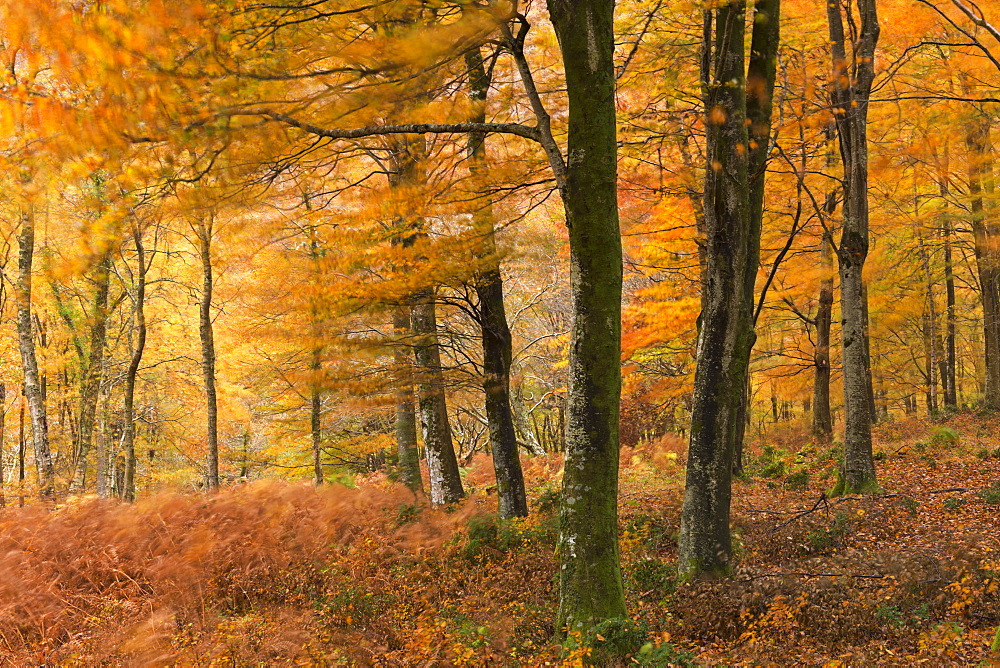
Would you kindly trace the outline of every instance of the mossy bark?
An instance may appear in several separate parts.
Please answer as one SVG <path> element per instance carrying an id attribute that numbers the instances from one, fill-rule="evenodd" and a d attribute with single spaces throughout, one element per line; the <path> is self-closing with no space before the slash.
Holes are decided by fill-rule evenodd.
<path id="1" fill-rule="evenodd" d="M 860 0 L 857 4 L 860 30 L 858 38 L 853 44 L 852 63 L 846 54 L 844 26 L 839 3 L 830 3 L 827 8 L 833 65 L 833 82 L 831 96 L 844 172 L 843 230 L 837 252 L 841 285 L 843 387 L 845 403 L 844 444 L 839 479 L 832 493 L 865 493 L 877 488 L 872 446 L 871 426 L 873 418 L 867 335 L 866 296 L 862 272 L 869 248 L 868 209 L 867 110 L 874 73 L 874 53 L 879 31 L 875 0 Z"/>
<path id="2" fill-rule="evenodd" d="M 569 105 L 566 172 L 562 192 L 570 244 L 570 277 L 573 311 L 570 348 L 565 460 L 560 517 L 559 627 L 572 631 L 586 629 L 601 621 L 626 615 L 619 554 L 617 501 L 619 452 L 619 410 L 621 383 L 621 322 L 622 258 L 617 203 L 617 149 L 614 68 L 613 2 L 609 0 L 548 0 L 549 11 L 562 52 Z"/>
<path id="3" fill-rule="evenodd" d="M 706 12 L 703 53 L 707 164 L 703 205 L 704 227 L 702 297 L 686 484 L 680 529 L 678 573 L 682 579 L 724 576 L 731 571 L 732 541 L 729 527 L 734 456 L 743 441 L 744 408 L 750 353 L 756 339 L 754 327 L 755 280 L 759 262 L 764 186 L 781 8 L 777 0 L 758 2 L 751 41 L 750 65 L 745 79 L 745 4 L 737 1 Z"/>

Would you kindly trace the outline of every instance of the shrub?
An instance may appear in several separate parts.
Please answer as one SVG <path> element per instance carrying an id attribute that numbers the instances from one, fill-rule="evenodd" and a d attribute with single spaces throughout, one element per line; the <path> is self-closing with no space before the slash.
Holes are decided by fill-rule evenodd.
<path id="1" fill-rule="evenodd" d="M 987 503 L 992 505 L 996 505 L 1000 504 L 1000 480 L 986 489 L 980 492 L 979 496 Z"/>
<path id="2" fill-rule="evenodd" d="M 807 487 L 810 476 L 809 472 L 805 469 L 801 469 L 788 475 L 785 479 L 784 484 L 785 488 L 791 490 L 802 490 Z"/>
<path id="3" fill-rule="evenodd" d="M 627 589 L 634 594 L 641 594 L 649 592 L 659 592 L 658 598 L 664 598 L 673 593 L 676 583 L 676 567 L 659 559 L 653 558 L 641 561 L 634 565 L 627 574 L 626 583 Z"/>
<path id="4" fill-rule="evenodd" d="M 931 444 L 938 446 L 952 446 L 957 445 L 959 438 L 958 434 L 954 429 L 942 425 L 934 427 L 931 431 Z"/>

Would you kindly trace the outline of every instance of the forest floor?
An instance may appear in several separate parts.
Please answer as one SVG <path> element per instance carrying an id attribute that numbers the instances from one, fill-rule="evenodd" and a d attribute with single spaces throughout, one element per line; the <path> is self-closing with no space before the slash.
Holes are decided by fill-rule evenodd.
<path id="1" fill-rule="evenodd" d="M 524 520 L 497 522 L 488 457 L 477 457 L 465 473 L 470 499 L 447 512 L 425 508 L 408 492 L 379 474 L 359 479 L 355 489 L 263 482 L 227 489 L 217 495 L 161 494 L 128 506 L 85 498 L 53 510 L 36 507 L 0 510 L 0 665 L 581 665 L 590 644 L 607 646 L 618 632 L 634 639 L 635 628 L 606 629 L 599 637 L 556 641 L 556 520 L 560 456 L 525 459 L 533 515 Z M 752 445 L 747 478 L 735 484 L 733 522 L 737 535 L 738 566 L 734 579 L 675 587 L 673 573 L 682 489 L 684 443 L 673 436 L 622 451 L 621 553 L 630 614 L 650 641 L 628 665 L 763 665 L 1000 665 L 988 649 L 1000 620 L 1000 418 L 960 414 L 935 423 L 911 418 L 878 427 L 875 448 L 884 495 L 826 500 L 836 466 L 836 448 L 811 443 L 803 427 L 771 427 L 764 446 Z"/>

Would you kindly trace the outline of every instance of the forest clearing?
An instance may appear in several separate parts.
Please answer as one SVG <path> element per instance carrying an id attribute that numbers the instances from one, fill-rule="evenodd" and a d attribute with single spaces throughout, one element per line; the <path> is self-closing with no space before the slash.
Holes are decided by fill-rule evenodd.
<path id="1" fill-rule="evenodd" d="M 810 443 L 804 429 L 784 429 L 748 462 L 748 478 L 738 483 L 733 518 L 741 545 L 734 576 L 728 581 L 675 584 L 684 446 L 676 437 L 622 450 L 621 537 L 627 605 L 636 627 L 603 630 L 606 639 L 559 640 L 555 633 L 557 596 L 554 582 L 559 455 L 540 456 L 525 467 L 532 512 L 528 518 L 498 521 L 489 462 L 480 454 L 464 474 L 469 497 L 450 511 L 435 510 L 380 473 L 359 478 L 356 489 L 261 481 L 210 497 L 171 493 L 150 497 L 132 507 L 86 499 L 50 512 L 39 508 L 0 514 L 0 657 L 11 665 L 582 665 L 590 649 L 618 643 L 634 656 L 626 665 L 993 665 L 1000 656 L 989 651 L 1000 615 L 1000 490 L 995 473 L 1000 457 L 1000 420 L 962 414 L 939 423 L 910 419 L 878 428 L 875 442 L 888 493 L 819 501 L 835 477 L 836 453 Z"/>
<path id="2" fill-rule="evenodd" d="M 1000 0 L 27 0 L 0 0 L 0 655 L 14 665 L 758 665 L 988 665 L 999 660 L 1000 340 L 1000 199 L 995 127 L 1000 124 Z"/>

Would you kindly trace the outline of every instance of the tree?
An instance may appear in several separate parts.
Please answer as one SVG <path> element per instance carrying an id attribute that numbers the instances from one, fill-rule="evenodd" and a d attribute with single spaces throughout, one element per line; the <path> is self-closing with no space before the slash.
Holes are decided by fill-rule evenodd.
<path id="1" fill-rule="evenodd" d="M 745 3 L 734 2 L 706 12 L 702 60 L 706 119 L 706 162 L 702 291 L 697 360 L 692 399 L 690 443 L 679 546 L 679 573 L 682 578 L 728 574 L 732 549 L 729 522 L 734 454 L 744 426 L 743 407 L 751 351 L 756 338 L 754 327 L 755 282 L 759 260 L 764 189 L 763 181 L 770 134 L 771 98 L 774 84 L 780 13 L 779 2 L 758 2 L 754 19 L 749 70 L 745 59 Z"/>
<path id="2" fill-rule="evenodd" d="M 55 494 L 55 473 L 50 448 L 48 423 L 35 349 L 31 304 L 32 272 L 35 238 L 35 223 L 32 203 L 26 203 L 21 210 L 20 220 L 18 270 L 15 292 L 17 300 L 17 328 L 24 375 L 24 393 L 28 403 L 35 460 L 38 477 L 38 490 L 43 498 L 53 498 Z"/>
<path id="3" fill-rule="evenodd" d="M 875 0 L 860 0 L 857 4 L 859 16 L 859 31 L 848 60 L 841 3 L 829 2 L 827 9 L 833 66 L 830 92 L 844 172 L 843 228 L 837 252 L 841 285 L 842 339 L 842 356 L 844 372 L 845 430 L 841 469 L 833 494 L 867 493 L 878 489 L 871 442 L 872 397 L 867 336 L 867 309 L 863 270 L 869 247 L 867 114 L 874 75 L 875 49 L 880 31 Z"/>

